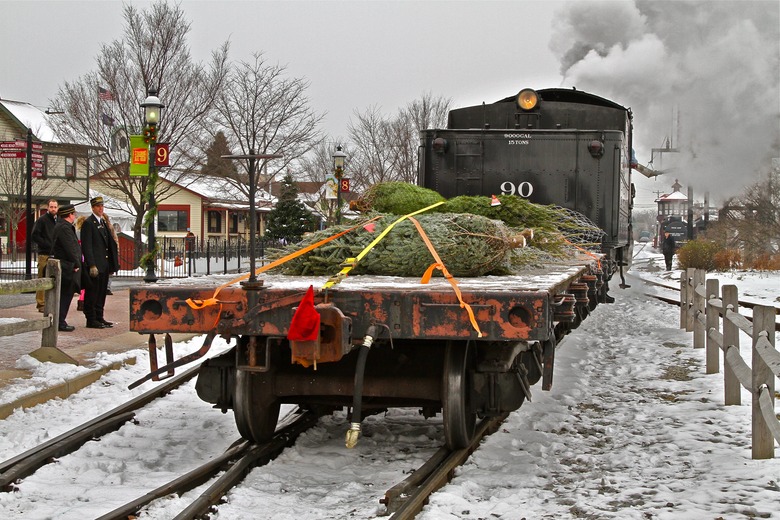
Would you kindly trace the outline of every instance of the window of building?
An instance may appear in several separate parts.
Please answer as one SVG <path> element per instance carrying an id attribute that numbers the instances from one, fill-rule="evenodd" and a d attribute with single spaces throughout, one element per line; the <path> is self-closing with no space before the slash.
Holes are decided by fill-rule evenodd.
<path id="1" fill-rule="evenodd" d="M 76 161 L 74 157 L 66 157 L 64 162 L 65 166 L 65 175 L 66 179 L 75 179 L 76 175 Z"/>
<path id="2" fill-rule="evenodd" d="M 222 233 L 221 224 L 221 212 L 217 211 L 208 211 L 208 233 Z"/>
<path id="3" fill-rule="evenodd" d="M 189 212 L 185 210 L 171 209 L 158 209 L 158 231 L 186 231 L 189 226 Z"/>
<path id="4" fill-rule="evenodd" d="M 238 233 L 238 214 L 232 212 L 229 216 L 229 227 L 228 232 L 231 233 Z"/>

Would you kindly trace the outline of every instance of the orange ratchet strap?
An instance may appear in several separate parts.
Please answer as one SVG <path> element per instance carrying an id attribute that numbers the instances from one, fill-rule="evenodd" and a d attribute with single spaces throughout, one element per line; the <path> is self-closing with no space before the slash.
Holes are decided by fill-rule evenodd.
<path id="1" fill-rule="evenodd" d="M 432 276 L 434 269 L 441 270 L 445 278 L 451 285 L 460 303 L 461 308 L 465 308 L 469 316 L 470 321 L 473 327 L 476 331 L 479 338 L 483 336 L 474 315 L 473 310 L 469 304 L 463 301 L 461 292 L 456 281 L 446 268 L 434 247 L 427 236 L 422 227 L 416 219 L 410 217 L 409 219 L 413 222 L 424 242 L 433 256 L 436 262 L 430 265 L 421 279 L 421 284 L 427 284 Z"/>
<path id="2" fill-rule="evenodd" d="M 300 256 L 309 252 L 323 245 L 367 224 L 367 221 L 319 241 L 274 261 L 256 270 L 254 274 L 259 274 Z M 200 300 L 187 299 L 186 302 L 192 309 L 201 309 L 219 303 L 216 297 L 222 289 L 236 283 L 249 278 L 252 273 L 249 273 L 226 283 L 217 288 L 211 298 Z M 368 221 L 369 223 L 381 217 L 376 217 Z"/>

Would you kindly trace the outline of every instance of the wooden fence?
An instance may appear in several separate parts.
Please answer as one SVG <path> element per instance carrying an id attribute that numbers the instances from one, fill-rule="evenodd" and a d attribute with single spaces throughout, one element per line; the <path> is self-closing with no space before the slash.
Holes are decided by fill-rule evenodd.
<path id="1" fill-rule="evenodd" d="M 0 295 L 25 293 L 45 290 L 45 300 L 43 317 L 4 324 L 0 324 L 0 336 L 10 336 L 35 331 L 42 331 L 41 338 L 41 347 L 28 354 L 41 361 L 65 362 L 79 364 L 75 360 L 57 348 L 61 275 L 60 260 L 48 259 L 45 278 L 0 283 Z"/>
<path id="2" fill-rule="evenodd" d="M 752 459 L 774 458 L 774 439 L 780 444 L 780 424 L 774 410 L 775 388 L 775 378 L 780 376 L 780 354 L 776 348 L 775 335 L 777 310 L 771 306 L 756 305 L 753 309 L 753 322 L 739 313 L 738 292 L 736 285 L 724 285 L 721 295 L 717 279 L 705 279 L 705 270 L 689 269 L 681 276 L 680 327 L 693 332 L 693 348 L 706 348 L 706 374 L 719 373 L 720 351 L 723 351 L 725 405 L 741 405 L 741 385 L 752 394 Z M 740 330 L 752 339 L 750 367 L 743 359 L 740 352 Z M 723 323 L 722 333 L 720 329 L 721 319 Z"/>

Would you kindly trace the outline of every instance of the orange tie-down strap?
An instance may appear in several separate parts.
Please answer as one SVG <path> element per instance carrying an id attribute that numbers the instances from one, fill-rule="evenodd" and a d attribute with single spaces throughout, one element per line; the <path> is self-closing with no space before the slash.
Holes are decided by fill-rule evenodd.
<path id="1" fill-rule="evenodd" d="M 601 260 L 598 255 L 595 254 L 569 241 L 568 239 L 564 238 L 564 241 L 581 252 L 595 259 L 597 264 L 597 267 L 600 272 L 601 269 Z"/>
<path id="2" fill-rule="evenodd" d="M 409 217 L 417 229 L 421 237 L 436 261 L 428 267 L 421 280 L 421 284 L 427 284 L 432 276 L 434 269 L 441 270 L 445 278 L 451 285 L 460 303 L 461 308 L 465 308 L 469 316 L 469 320 L 476 331 L 479 337 L 484 337 L 475 318 L 473 310 L 469 304 L 463 301 L 461 292 L 458 286 L 458 282 L 454 278 L 449 272 L 418 221 L 412 217 Z"/>
<path id="3" fill-rule="evenodd" d="M 254 274 L 258 274 L 271 269 L 311 251 L 346 234 L 364 226 L 369 222 L 372 222 L 382 217 L 376 217 L 366 222 L 361 222 L 360 224 L 333 235 L 276 260 L 268 264 L 257 269 Z M 206 307 L 220 303 L 217 296 L 222 289 L 229 286 L 249 278 L 252 273 L 247 273 L 218 287 L 210 299 L 200 300 L 187 299 L 186 302 L 192 309 L 202 309 Z"/>

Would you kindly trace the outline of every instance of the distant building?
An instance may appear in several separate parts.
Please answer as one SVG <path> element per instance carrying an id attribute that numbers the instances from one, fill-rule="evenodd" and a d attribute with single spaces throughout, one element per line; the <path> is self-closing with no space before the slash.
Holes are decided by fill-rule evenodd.
<path id="1" fill-rule="evenodd" d="M 44 212 L 47 200 L 52 197 L 62 204 L 87 200 L 89 196 L 90 158 L 103 149 L 84 144 L 63 142 L 55 133 L 50 122 L 50 117 L 56 117 L 26 102 L 0 99 L 0 140 L 3 144 L 1 150 L 6 153 L 0 159 L 0 241 L 3 245 L 14 244 L 18 247 L 24 247 L 27 233 L 26 210 L 26 157 L 11 157 L 9 152 L 20 150 L 15 144 L 20 141 L 26 141 L 28 129 L 32 131 L 33 141 L 41 144 L 41 151 L 33 150 L 41 156 L 33 156 L 32 187 L 32 213 L 35 218 Z"/>

